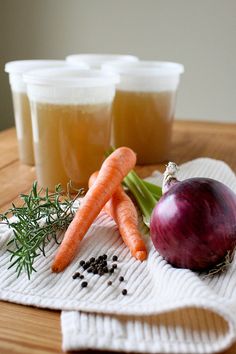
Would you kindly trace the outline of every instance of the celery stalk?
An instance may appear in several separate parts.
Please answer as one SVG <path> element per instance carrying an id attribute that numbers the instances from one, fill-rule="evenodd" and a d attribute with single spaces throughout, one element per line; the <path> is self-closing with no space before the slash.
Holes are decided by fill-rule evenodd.
<path id="1" fill-rule="evenodd" d="M 158 201 L 162 195 L 162 189 L 161 187 L 151 183 L 145 180 L 142 180 L 145 185 L 152 194 Z"/>
<path id="2" fill-rule="evenodd" d="M 149 229 L 150 225 L 150 218 L 154 207 L 161 196 L 161 188 L 149 182 L 142 180 L 133 170 L 124 178 L 123 183 L 129 190 L 133 195 L 143 215 L 143 220 L 145 224 Z"/>

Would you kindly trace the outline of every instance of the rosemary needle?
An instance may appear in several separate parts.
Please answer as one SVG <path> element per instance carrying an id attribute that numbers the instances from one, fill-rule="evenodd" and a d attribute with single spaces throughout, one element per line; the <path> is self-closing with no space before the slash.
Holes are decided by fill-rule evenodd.
<path id="1" fill-rule="evenodd" d="M 73 205 L 76 198 L 82 194 L 83 190 L 78 190 L 75 197 L 71 199 L 70 190 L 68 186 L 67 198 L 63 197 L 64 193 L 60 185 L 55 186 L 55 191 L 50 194 L 48 190 L 38 189 L 37 182 L 34 182 L 31 190 L 29 194 L 21 194 L 20 198 L 24 203 L 18 207 L 14 204 L 4 214 L 0 214 L 0 221 L 6 224 L 13 231 L 12 236 L 8 244 L 9 248 L 8 250 L 11 254 L 9 268 L 16 266 L 17 277 L 22 271 L 26 271 L 29 279 L 33 271 L 36 271 L 33 265 L 36 257 L 42 254 L 45 256 L 45 247 L 53 238 L 57 244 L 58 242 L 57 238 L 60 231 L 65 230 L 72 220 L 75 212 Z M 15 216 L 15 221 L 9 220 L 9 216 Z"/>

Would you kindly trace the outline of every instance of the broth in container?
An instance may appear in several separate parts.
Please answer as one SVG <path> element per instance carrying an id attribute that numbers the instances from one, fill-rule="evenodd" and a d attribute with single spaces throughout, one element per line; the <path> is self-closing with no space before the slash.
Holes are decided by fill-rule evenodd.
<path id="1" fill-rule="evenodd" d="M 184 70 L 183 66 L 180 64 L 166 62 L 140 61 L 136 63 L 108 63 L 103 65 L 102 70 L 109 72 L 115 72 L 120 74 L 120 82 L 117 86 L 112 112 L 113 126 L 113 143 L 115 147 L 123 146 L 127 146 L 133 149 L 137 154 L 137 160 L 138 164 L 156 164 L 168 160 L 171 146 L 171 140 L 172 126 L 175 110 L 176 94 L 180 79 L 180 75 Z"/>
<path id="2" fill-rule="evenodd" d="M 6 72 L 9 73 L 9 79 L 12 93 L 14 114 L 16 127 L 17 138 L 18 142 L 19 156 L 21 162 L 28 165 L 34 165 L 34 156 L 33 145 L 32 126 L 30 108 L 29 100 L 28 99 L 26 89 L 26 85 L 23 80 L 23 74 L 30 70 L 48 67 L 59 67 L 68 66 L 65 60 L 22 60 L 20 61 L 13 61 L 6 64 L 5 69 Z M 79 67 L 82 69 L 87 69 L 89 66 L 81 62 Z"/>
<path id="3" fill-rule="evenodd" d="M 115 91 L 115 84 L 118 80 L 116 76 L 99 72 L 94 70 L 80 70 L 72 68 L 65 69 L 40 70 L 26 74 L 25 79 L 31 104 L 36 165 L 36 171 L 39 184 L 43 187 L 54 191 L 55 185 L 60 184 L 65 191 L 69 181 L 76 188 L 87 188 L 88 179 L 93 172 L 99 169 L 105 157 L 105 153 L 110 145 L 111 121 L 111 106 Z"/>

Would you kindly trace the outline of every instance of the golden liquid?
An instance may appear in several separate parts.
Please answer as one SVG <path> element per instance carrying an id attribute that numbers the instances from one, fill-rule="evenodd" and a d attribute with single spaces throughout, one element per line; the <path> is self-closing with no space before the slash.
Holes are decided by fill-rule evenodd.
<path id="1" fill-rule="evenodd" d="M 133 149 L 137 154 L 137 160 L 138 164 L 154 164 L 167 160 L 170 150 L 172 123 L 174 114 L 175 102 L 175 92 L 133 92 L 117 90 L 113 104 L 112 114 L 113 122 L 113 142 L 116 147 L 123 146 L 127 146 Z"/>
<path id="2" fill-rule="evenodd" d="M 111 109 L 110 104 L 78 105 L 58 105 L 32 102 L 35 152 L 37 179 L 42 187 L 54 190 L 56 184 L 60 183 L 65 191 L 69 180 L 77 188 L 87 188 L 88 178 L 95 171 L 99 169 L 104 158 L 104 154 L 110 145 L 110 137 Z"/>
<path id="3" fill-rule="evenodd" d="M 25 93 L 17 92 L 12 91 L 15 120 L 17 133 L 19 156 L 22 163 L 29 165 L 34 165 L 33 139 L 32 132 L 32 127 L 30 107 L 29 101 L 27 96 Z"/>

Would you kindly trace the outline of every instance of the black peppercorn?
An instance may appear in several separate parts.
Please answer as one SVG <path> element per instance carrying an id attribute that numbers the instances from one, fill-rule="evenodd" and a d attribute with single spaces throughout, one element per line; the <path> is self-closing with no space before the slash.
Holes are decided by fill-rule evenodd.
<path id="1" fill-rule="evenodd" d="M 107 284 L 109 286 L 113 285 L 112 284 L 112 281 L 108 281 Z"/>
<path id="2" fill-rule="evenodd" d="M 120 282 L 124 281 L 124 277 L 122 276 L 120 276 L 119 279 Z"/>
<path id="3" fill-rule="evenodd" d="M 127 289 L 123 289 L 122 292 L 123 295 L 127 295 Z"/>
<path id="4" fill-rule="evenodd" d="M 112 264 L 112 268 L 115 269 L 117 268 L 117 264 Z"/>
<path id="5" fill-rule="evenodd" d="M 80 266 L 83 266 L 85 263 L 85 261 L 83 260 L 80 261 Z"/>
<path id="6" fill-rule="evenodd" d="M 115 254 L 112 258 L 113 261 L 117 261 L 118 259 L 118 258 Z"/>
<path id="7" fill-rule="evenodd" d="M 81 283 L 81 287 L 83 288 L 87 287 L 88 283 L 85 281 Z"/>
<path id="8" fill-rule="evenodd" d="M 73 274 L 72 278 L 75 279 L 79 277 L 80 277 L 80 273 L 78 272 L 77 272 Z"/>

